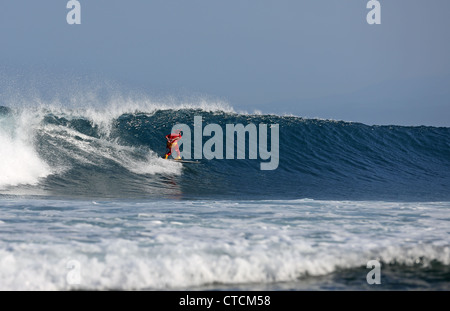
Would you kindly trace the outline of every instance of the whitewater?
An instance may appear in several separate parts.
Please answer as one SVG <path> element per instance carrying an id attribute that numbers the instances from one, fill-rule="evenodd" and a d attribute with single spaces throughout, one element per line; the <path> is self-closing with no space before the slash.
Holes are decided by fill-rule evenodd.
<path id="1" fill-rule="evenodd" d="M 238 290 L 367 289 L 449 289 L 450 261 L 449 221 L 450 213 L 450 128 L 417 126 L 370 126 L 360 123 L 273 115 L 241 113 L 226 105 L 204 102 L 182 105 L 158 104 L 141 102 L 100 108 L 88 106 L 72 109 L 53 104 L 17 107 L 0 106 L 0 290 L 69 290 L 88 289 L 101 290 L 234 289 Z M 164 137 L 175 123 L 192 124 L 195 116 L 202 116 L 204 124 L 280 124 L 280 166 L 274 171 L 261 171 L 257 160 L 202 160 L 196 167 L 162 160 L 165 149 Z M 381 285 L 371 285 L 366 282 L 367 264 L 371 259 L 381 262 Z"/>

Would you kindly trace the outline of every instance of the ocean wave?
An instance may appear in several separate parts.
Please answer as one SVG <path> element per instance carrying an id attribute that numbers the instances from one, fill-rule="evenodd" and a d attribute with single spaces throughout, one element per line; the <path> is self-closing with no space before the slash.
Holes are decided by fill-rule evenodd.
<path id="1" fill-rule="evenodd" d="M 72 109 L 49 105 L 18 109 L 4 107 L 0 108 L 0 141 L 2 154 L 0 184 L 3 193 L 13 193 L 21 187 L 41 193 L 43 189 L 53 195 L 76 195 L 118 197 L 165 195 L 167 189 L 176 189 L 177 195 L 192 197 L 223 196 L 269 198 L 366 199 L 449 200 L 450 172 L 450 128 L 390 126 L 372 126 L 351 122 L 311 119 L 289 116 L 238 113 L 225 104 L 206 102 L 162 105 L 152 102 L 121 103 L 102 108 L 87 107 Z M 201 160 L 201 165 L 191 166 L 160 160 L 165 151 L 165 137 L 175 124 L 185 124 L 193 128 L 194 116 L 202 116 L 203 126 L 216 123 L 225 130 L 226 124 L 254 124 L 279 125 L 279 166 L 273 171 L 260 171 L 261 159 L 249 159 L 249 143 L 245 147 L 245 159 Z M 203 143 L 210 137 L 204 136 Z"/>
<path id="2" fill-rule="evenodd" d="M 378 259 L 382 267 L 382 273 L 395 269 L 407 273 L 412 268 L 418 280 L 421 272 L 426 275 L 433 268 L 441 272 L 448 270 L 450 256 L 448 247 L 427 245 L 419 245 L 407 248 L 394 246 L 366 251 L 346 247 L 315 250 L 312 246 L 306 243 L 284 241 L 276 237 L 251 243 L 238 239 L 233 243 L 219 242 L 213 246 L 200 240 L 188 245 L 182 243 L 181 238 L 161 234 L 156 237 L 150 235 L 149 240 L 154 239 L 155 246 L 149 249 L 141 246 L 135 242 L 124 240 L 111 241 L 89 245 L 74 242 L 73 245 L 16 245 L 13 250 L 0 249 L 0 290 L 65 290 L 69 289 L 124 290 L 170 290 L 174 289 L 224 285 L 230 287 L 248 284 L 270 284 L 286 282 L 301 282 L 323 276 L 332 276 L 339 273 L 343 277 L 358 273 L 358 285 L 362 286 L 366 283 L 365 276 L 370 271 L 365 265 L 371 260 Z M 79 265 L 79 283 L 71 284 L 67 278 L 72 270 L 66 265 L 74 259 Z M 82 229 L 90 230 L 88 224 Z M 45 258 L 38 254 L 46 254 Z"/>

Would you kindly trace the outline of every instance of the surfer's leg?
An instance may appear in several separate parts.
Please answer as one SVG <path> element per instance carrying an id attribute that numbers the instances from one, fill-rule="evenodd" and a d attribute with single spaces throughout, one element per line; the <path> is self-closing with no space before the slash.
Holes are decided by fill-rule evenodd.
<path id="1" fill-rule="evenodd" d="M 180 151 L 178 147 L 178 145 L 177 143 L 174 147 L 176 154 L 177 152 L 177 156 L 176 158 L 177 160 L 181 159 L 181 156 Z"/>
<path id="2" fill-rule="evenodd" d="M 165 159 L 169 159 L 168 158 L 171 154 L 172 153 L 172 149 L 171 148 L 167 148 L 169 149 L 166 149 Z"/>

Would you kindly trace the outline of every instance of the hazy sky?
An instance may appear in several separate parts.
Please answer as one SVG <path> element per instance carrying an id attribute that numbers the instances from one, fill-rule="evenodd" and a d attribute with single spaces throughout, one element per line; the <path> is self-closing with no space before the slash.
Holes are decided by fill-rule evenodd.
<path id="1" fill-rule="evenodd" d="M 81 0 L 81 25 L 67 25 L 67 0 L 2 0 L 0 6 L 0 68 L 7 77 L 9 71 L 17 75 L 35 75 L 40 73 L 61 78 L 62 73 L 69 72 L 65 86 L 75 77 L 100 76 L 125 86 L 153 94 L 202 94 L 223 99 L 238 110 L 290 113 L 300 116 L 340 119 L 375 124 L 431 125 L 450 126 L 450 2 L 445 0 L 381 0 L 381 25 L 370 25 L 366 22 L 367 0 L 229 0 L 225 1 L 209 0 Z M 0 83 L 6 83 L 4 76 Z"/>

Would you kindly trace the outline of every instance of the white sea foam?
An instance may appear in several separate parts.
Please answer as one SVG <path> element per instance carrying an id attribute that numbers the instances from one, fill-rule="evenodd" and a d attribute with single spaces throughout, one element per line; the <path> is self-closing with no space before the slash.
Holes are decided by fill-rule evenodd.
<path id="1" fill-rule="evenodd" d="M 343 268 L 363 267 L 369 260 L 382 257 L 384 262 L 411 265 L 420 261 L 423 255 L 449 265 L 449 247 L 441 248 L 430 245 L 420 245 L 407 249 L 393 245 L 386 248 L 367 252 L 349 247 L 317 249 L 307 242 L 281 243 L 274 245 L 265 240 L 258 244 L 253 244 L 237 239 L 233 243 L 220 241 L 213 244 L 206 242 L 186 240 L 178 236 L 156 236 L 148 233 L 141 235 L 141 239 L 152 239 L 162 246 L 151 248 L 143 248 L 139 243 L 120 239 L 87 248 L 83 245 L 62 245 L 41 246 L 36 244 L 17 245 L 14 251 L 0 250 L 0 290 L 28 290 L 95 289 L 168 289 L 187 288 L 217 283 L 227 284 L 266 283 L 295 281 L 304 276 L 318 276 L 327 274 Z M 81 284 L 68 284 L 66 278 L 69 271 L 65 268 L 69 260 L 77 260 L 80 264 Z M 152 224 L 157 227 L 162 224 Z"/>
<path id="2" fill-rule="evenodd" d="M 3 117 L 0 117 L 0 188 L 22 184 L 37 184 L 39 179 L 47 176 L 52 173 L 50 168 L 39 156 L 35 149 L 34 142 L 34 136 L 35 120 L 26 113 L 21 113 L 20 115 Z"/>
<path id="3" fill-rule="evenodd" d="M 119 145 L 116 141 L 110 141 L 105 139 L 88 136 L 67 127 L 49 125 L 45 125 L 44 128 L 46 134 L 54 138 L 64 142 L 63 147 L 55 146 L 59 151 L 60 154 L 65 154 L 65 158 L 72 159 L 80 163 L 102 166 L 104 161 L 107 160 L 114 162 L 134 173 L 139 174 L 172 174 L 179 175 L 181 172 L 181 164 L 169 162 L 158 157 L 158 155 L 151 150 L 147 150 L 147 155 L 142 159 L 137 159 L 132 155 L 136 152 L 136 148 L 132 147 Z"/>
<path id="4" fill-rule="evenodd" d="M 298 282 L 302 277 L 324 275 L 347 268 L 364 268 L 368 261 L 375 259 L 384 262 L 411 266 L 419 263 L 425 267 L 434 260 L 450 266 L 450 247 L 447 234 L 448 222 L 443 216 L 448 215 L 449 203 L 411 203 L 355 202 L 296 200 L 298 201 L 264 201 L 244 202 L 222 201 L 165 201 L 129 203 L 123 202 L 102 202 L 101 207 L 91 202 L 38 201 L 30 202 L 4 202 L 0 213 L 2 236 L 0 240 L 0 290 L 128 289 L 182 289 L 213 284 L 269 284 L 275 282 Z M 67 269 L 67 263 L 74 260 L 79 263 L 80 283 L 68 284 L 67 275 L 73 270 Z M 28 205 L 30 210 L 14 209 L 16 205 Z M 49 214 L 39 206 L 46 206 L 49 210 L 58 212 Z M 364 269 L 360 282 L 365 282 Z M 55 235 L 50 228 L 59 228 Z M 4 239 L 16 241 L 6 244 Z M 40 219 L 39 225 L 32 224 Z"/>

